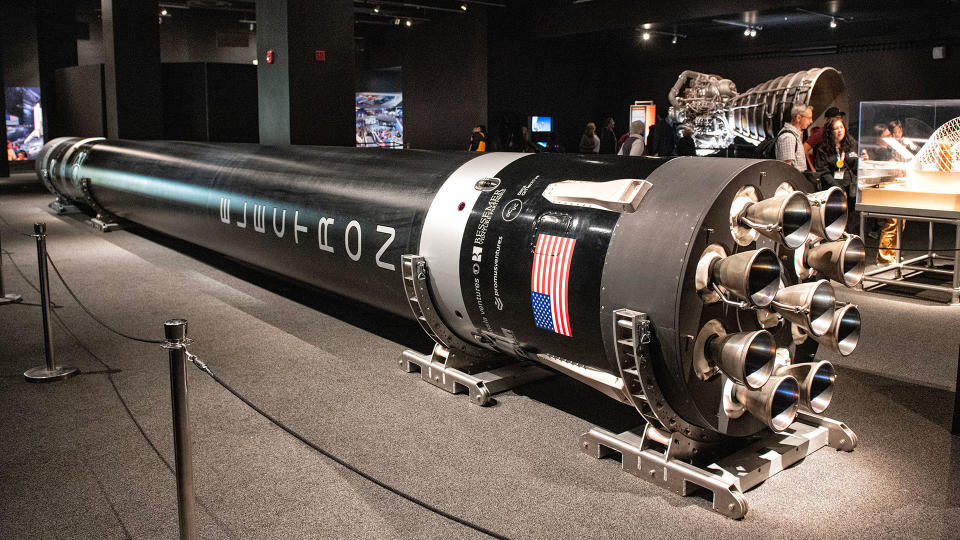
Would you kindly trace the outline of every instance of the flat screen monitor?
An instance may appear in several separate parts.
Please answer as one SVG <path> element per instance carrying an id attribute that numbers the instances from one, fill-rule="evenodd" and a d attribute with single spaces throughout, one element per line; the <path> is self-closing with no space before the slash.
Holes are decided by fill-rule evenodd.
<path id="1" fill-rule="evenodd" d="M 370 147 L 403 148 L 403 110 L 401 93 L 387 93 L 361 92 L 356 94 L 356 147 Z"/>
<path id="2" fill-rule="evenodd" d="M 6 109 L 5 114 L 5 125 L 7 137 L 7 149 L 6 159 L 13 161 L 22 161 L 34 159 L 43 147 L 44 142 L 42 110 L 40 103 L 40 87 L 5 87 L 5 94 Z"/>
<path id="3" fill-rule="evenodd" d="M 552 117 L 540 116 L 531 116 L 531 132 L 538 133 L 547 133 L 552 132 Z"/>

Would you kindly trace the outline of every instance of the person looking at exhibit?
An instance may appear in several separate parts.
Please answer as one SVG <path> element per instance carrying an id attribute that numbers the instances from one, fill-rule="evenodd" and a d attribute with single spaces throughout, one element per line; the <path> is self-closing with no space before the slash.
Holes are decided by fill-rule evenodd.
<path id="1" fill-rule="evenodd" d="M 600 136 L 600 145 L 599 154 L 617 154 L 617 137 L 614 130 L 615 122 L 612 117 L 608 117 L 605 121 Z M 641 132 L 641 138 L 644 136 Z"/>
<path id="2" fill-rule="evenodd" d="M 600 150 L 600 139 L 596 132 L 596 125 L 592 122 L 588 122 L 586 125 L 579 144 L 579 149 L 580 153 L 587 153 L 598 154 Z"/>
<path id="3" fill-rule="evenodd" d="M 696 146 L 693 137 L 694 131 L 692 127 L 688 126 L 684 126 L 682 136 L 679 140 L 676 147 L 676 154 L 679 156 L 696 156 Z"/>
<path id="4" fill-rule="evenodd" d="M 822 187 L 831 186 L 839 186 L 847 192 L 849 201 L 854 201 L 856 197 L 857 153 L 857 142 L 848 134 L 843 116 L 834 116 L 824 126 L 824 138 L 813 151 L 814 169 L 821 182 Z M 850 211 L 849 226 L 854 227 L 858 222 Z"/>
<path id="5" fill-rule="evenodd" d="M 482 125 L 478 125 L 473 128 L 468 149 L 469 151 L 480 152 L 486 152 L 486 136 Z"/>
<path id="6" fill-rule="evenodd" d="M 645 123 L 639 119 L 630 124 L 629 135 L 628 139 L 624 142 L 617 155 L 632 156 L 639 156 L 643 155 L 644 145 Z"/>
<path id="7" fill-rule="evenodd" d="M 791 122 L 785 123 L 777 138 L 775 147 L 776 151 L 776 159 L 784 162 L 802 172 L 808 171 L 805 151 L 803 145 L 803 131 L 813 122 L 813 108 L 803 104 L 794 104 L 790 113 Z"/>

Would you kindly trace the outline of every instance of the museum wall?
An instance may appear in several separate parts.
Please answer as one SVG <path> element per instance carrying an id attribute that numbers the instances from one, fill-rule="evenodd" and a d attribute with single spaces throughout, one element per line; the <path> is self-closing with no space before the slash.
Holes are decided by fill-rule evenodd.
<path id="1" fill-rule="evenodd" d="M 251 63 L 256 57 L 256 31 L 250 31 L 249 23 L 240 23 L 239 19 L 252 18 L 252 14 L 246 16 L 241 13 L 200 10 L 169 9 L 170 17 L 164 17 L 159 29 L 161 57 L 161 62 L 192 62 Z M 77 39 L 79 65 L 100 63 L 104 62 L 101 22 L 98 15 L 99 0 L 84 0 L 77 4 L 77 20 L 83 23 L 88 31 Z"/>
<path id="2" fill-rule="evenodd" d="M 833 66 L 842 71 L 850 96 L 850 121 L 855 130 L 858 118 L 857 105 L 860 101 L 957 98 L 956 74 L 960 72 L 960 34 L 946 22 L 929 21 L 925 28 L 903 21 L 881 21 L 832 34 L 826 25 L 818 31 L 801 29 L 764 33 L 755 40 L 745 39 L 740 31 L 688 37 L 677 45 L 670 44 L 668 36 L 659 35 L 645 45 L 635 31 L 627 30 L 534 39 L 532 29 L 514 21 L 524 19 L 525 14 L 505 12 L 491 20 L 489 75 L 490 124 L 498 125 L 502 119 L 525 119 L 528 114 L 553 115 L 559 142 L 569 151 L 575 151 L 585 123 L 612 115 L 616 120 L 618 134 L 627 131 L 628 107 L 635 100 L 655 100 L 659 113 L 667 113 L 667 94 L 681 72 L 687 69 L 729 77 L 740 91 L 784 74 L 816 67 Z M 948 58 L 934 61 L 931 52 L 934 45 L 946 45 Z"/>
<path id="3" fill-rule="evenodd" d="M 27 2 L 20 5 L 15 9 L 5 10 L 3 14 L 2 32 L 0 32 L 0 44 L 3 48 L 3 55 L 4 83 L 8 86 L 19 86 L 36 87 L 40 85 L 38 65 L 36 6 L 33 2 Z"/>
<path id="4" fill-rule="evenodd" d="M 403 71 L 403 82 L 405 130 L 404 135 L 405 144 L 410 148 L 467 150 L 472 127 L 487 122 L 487 25 L 485 16 L 479 12 L 466 18 L 459 14 L 431 15 L 431 22 L 413 26 L 404 42 Z"/>

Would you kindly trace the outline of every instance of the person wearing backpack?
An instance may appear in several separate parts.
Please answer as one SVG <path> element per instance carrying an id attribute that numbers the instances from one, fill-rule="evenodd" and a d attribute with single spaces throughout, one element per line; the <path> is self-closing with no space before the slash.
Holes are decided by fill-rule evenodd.
<path id="1" fill-rule="evenodd" d="M 775 148 L 776 159 L 783 161 L 804 173 L 808 168 L 805 151 L 803 147 L 803 131 L 813 123 L 813 108 L 805 104 L 795 103 L 791 109 L 790 116 L 791 120 L 784 125 L 777 137 Z"/>

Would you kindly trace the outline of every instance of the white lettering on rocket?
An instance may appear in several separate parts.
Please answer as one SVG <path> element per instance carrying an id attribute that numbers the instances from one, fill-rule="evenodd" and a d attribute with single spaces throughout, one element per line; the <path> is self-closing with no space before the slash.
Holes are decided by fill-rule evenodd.
<path id="1" fill-rule="evenodd" d="M 333 253 L 335 249 L 328 243 L 328 226 L 334 224 L 334 219 L 325 217 L 318 220 L 318 243 L 321 250 Z"/>
<path id="2" fill-rule="evenodd" d="M 277 223 L 276 219 L 277 213 L 277 209 L 278 208 L 274 207 L 273 212 L 273 229 L 278 238 L 282 238 L 284 234 L 285 228 L 285 224 L 286 210 L 284 209 L 282 210 L 281 221 L 281 225 L 279 231 L 277 228 Z"/>
<path id="3" fill-rule="evenodd" d="M 269 205 L 248 201 L 242 201 L 243 207 L 241 218 L 233 222 L 231 212 L 231 198 L 219 197 L 219 218 L 222 223 L 242 229 L 248 229 L 247 209 L 252 206 L 252 229 L 258 233 L 265 234 L 267 230 L 267 214 Z M 353 261 L 360 261 L 362 257 L 363 225 L 357 220 L 343 220 L 349 222 L 342 234 L 346 255 Z M 396 240 L 397 234 L 395 227 L 376 224 L 375 231 L 383 235 L 382 239 L 373 261 L 377 267 L 390 271 L 396 271 L 396 264 L 385 260 L 386 254 Z M 336 240 L 333 236 L 339 236 L 339 231 L 334 228 L 338 219 L 323 216 L 318 218 L 317 224 L 318 244 L 319 250 L 326 253 L 335 253 L 334 244 Z M 272 229 L 277 238 L 284 238 L 286 227 L 286 216 L 289 210 L 272 206 Z M 300 210 L 293 210 L 293 238 L 295 244 L 299 244 L 300 234 L 309 234 L 309 226 L 300 224 Z M 480 257 L 479 251 L 483 248 L 477 248 L 476 258 Z"/>
<path id="4" fill-rule="evenodd" d="M 247 202 L 244 202 L 243 205 L 243 212 L 242 210 L 243 221 L 237 221 L 236 223 L 238 227 L 242 228 L 246 228 L 247 224 L 247 219 L 246 215 L 247 209 Z"/>
<path id="5" fill-rule="evenodd" d="M 220 221 L 226 224 L 230 224 L 231 221 L 230 216 L 230 199 L 222 197 L 220 199 Z"/>
<path id="6" fill-rule="evenodd" d="M 253 229 L 257 232 L 261 233 L 265 233 L 265 217 L 266 205 L 253 204 Z"/>
<path id="7" fill-rule="evenodd" d="M 352 260 L 357 261 L 361 258 L 361 229 L 359 224 L 356 220 L 352 220 L 347 226 L 344 239 L 347 254 Z M 356 230 L 356 251 L 351 250 L 350 243 L 350 230 Z"/>
<path id="8" fill-rule="evenodd" d="M 375 258 L 377 266 L 391 271 L 395 271 L 395 265 L 391 263 L 382 262 L 382 257 L 385 252 L 392 243 L 395 237 L 395 229 L 387 226 L 377 225 L 376 230 L 377 232 L 389 235 L 386 240 L 378 251 Z"/>
<path id="9" fill-rule="evenodd" d="M 299 244 L 298 237 L 299 232 L 303 232 L 306 233 L 309 229 L 305 226 L 300 226 L 298 223 L 299 211 L 295 211 L 294 224 L 294 239 L 296 244 Z"/>

